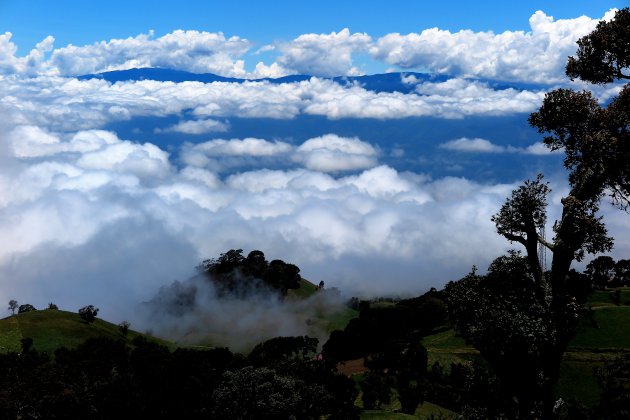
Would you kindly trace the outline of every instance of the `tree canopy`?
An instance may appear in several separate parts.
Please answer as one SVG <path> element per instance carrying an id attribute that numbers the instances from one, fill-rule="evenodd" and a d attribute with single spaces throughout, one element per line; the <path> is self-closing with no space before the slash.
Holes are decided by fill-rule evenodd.
<path id="1" fill-rule="evenodd" d="M 242 249 L 232 249 L 222 254 L 217 258 L 204 260 L 197 268 L 200 273 L 208 277 L 215 285 L 219 294 L 245 295 L 258 291 L 274 291 L 285 297 L 289 289 L 298 289 L 301 278 L 299 274 L 300 270 L 296 265 L 286 263 L 281 260 L 267 261 L 263 252 L 258 250 L 252 251 L 244 258 Z"/>

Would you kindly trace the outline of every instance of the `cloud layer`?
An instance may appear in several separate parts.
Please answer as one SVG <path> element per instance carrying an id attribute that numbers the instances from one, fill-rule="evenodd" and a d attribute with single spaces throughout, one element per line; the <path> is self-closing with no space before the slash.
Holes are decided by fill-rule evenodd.
<path id="1" fill-rule="evenodd" d="M 312 139 L 296 147 L 268 141 L 252 139 L 216 141 L 181 149 L 182 156 L 192 151 L 203 156 L 264 158 L 293 156 L 298 168 L 283 170 L 257 169 L 234 173 L 225 178 L 198 159 L 173 156 L 151 144 L 142 144 L 120 139 L 112 132 L 88 130 L 71 133 L 53 133 L 34 126 L 17 126 L 5 137 L 0 174 L 0 234 L 4 239 L 0 248 L 0 275 L 11 280 L 4 286 L 1 298 L 29 299 L 41 304 L 48 299 L 63 302 L 89 301 L 98 305 L 120 309 L 122 315 L 128 315 L 120 296 L 137 301 L 148 298 L 159 286 L 188 276 L 197 261 L 234 248 L 263 249 L 269 256 L 298 264 L 306 277 L 357 292 L 395 293 L 421 290 L 464 272 L 473 264 L 484 261 L 505 249 L 507 245 L 495 235 L 489 219 L 511 186 L 485 186 L 454 178 L 433 181 L 378 164 L 376 148 L 366 143 L 333 135 Z M 355 169 L 354 174 L 334 177 L 325 172 Z M 443 193 L 450 189 L 458 191 L 456 197 Z M 173 160 L 181 160 L 185 165 L 174 166 Z M 445 236 L 443 226 L 448 226 L 451 233 Z M 449 255 L 459 255 L 455 265 Z M 324 163 L 333 155 L 333 163 Z"/>
<path id="2" fill-rule="evenodd" d="M 67 76 L 140 67 L 164 67 L 201 73 L 210 72 L 225 76 L 250 78 L 277 77 L 289 74 L 309 74 L 317 76 L 332 76 L 353 75 L 361 73 L 354 61 L 359 55 L 403 70 L 407 69 L 454 75 L 550 84 L 564 81 L 564 68 L 566 57 L 575 53 L 577 40 L 594 29 L 600 19 L 583 16 L 571 19 L 556 20 L 542 11 L 537 11 L 529 19 L 530 31 L 479 32 L 463 29 L 456 33 L 434 27 L 410 34 L 388 33 L 376 39 L 365 33 L 353 33 L 347 28 L 326 34 L 310 33 L 252 50 L 253 42 L 236 35 L 228 37 L 224 34 L 192 30 L 177 30 L 159 37 L 150 32 L 123 39 L 114 39 L 83 46 L 70 45 L 54 49 L 54 34 L 43 40 L 25 56 L 19 56 L 10 32 L 0 35 L 0 73 L 29 75 L 52 74 Z M 260 60 L 261 54 L 274 52 L 275 61 L 245 63 L 252 60 Z M 604 14 L 603 19 L 612 19 L 614 9 Z"/>
<path id="3" fill-rule="evenodd" d="M 122 121 L 141 116 L 165 117 L 181 115 L 183 120 L 163 131 L 193 134 L 228 131 L 230 117 L 255 118 L 291 119 L 301 115 L 323 116 L 330 119 L 353 118 L 397 119 L 413 117 L 464 118 L 468 116 L 498 116 L 534 111 L 541 102 L 545 92 L 510 89 L 494 89 L 485 83 L 460 79 L 453 79 L 440 83 L 428 82 L 416 85 L 416 93 L 409 94 L 371 91 L 358 86 L 344 86 L 329 80 L 313 78 L 307 81 L 279 84 L 264 82 L 224 83 L 134 81 L 111 84 L 99 79 L 83 80 L 44 76 L 26 79 L 0 76 L 3 92 L 0 96 L 0 110 L 13 121 L 26 125 L 40 126 L 59 131 L 72 131 L 102 127 L 111 122 Z"/>

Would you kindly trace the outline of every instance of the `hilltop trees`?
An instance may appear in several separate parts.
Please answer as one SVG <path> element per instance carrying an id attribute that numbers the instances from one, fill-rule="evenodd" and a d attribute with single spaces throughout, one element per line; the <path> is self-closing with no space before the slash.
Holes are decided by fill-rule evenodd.
<path id="1" fill-rule="evenodd" d="M 485 357 L 518 404 L 521 418 L 551 418 L 554 402 L 553 387 L 558 378 L 561 359 L 574 333 L 581 310 L 568 283 L 571 263 L 583 259 L 585 255 L 609 251 L 613 244 L 601 217 L 597 215 L 600 202 L 607 194 L 619 208 L 627 209 L 630 203 L 630 85 L 626 85 L 607 107 L 600 105 L 590 92 L 558 89 L 547 94 L 539 110 L 531 114 L 528 122 L 544 136 L 544 144 L 552 150 L 561 150 L 565 153 L 564 166 L 568 170 L 569 194 L 561 200 L 562 214 L 553 227 L 555 237 L 549 242 L 539 232 L 545 225 L 548 188 L 540 175 L 535 181 L 527 181 L 517 189 L 493 218 L 499 234 L 524 246 L 526 251 L 525 258 L 514 254 L 492 264 L 487 277 L 478 277 L 474 273 L 450 288 L 449 299 L 458 329 Z M 630 8 L 617 11 L 613 21 L 600 23 L 594 32 L 580 40 L 577 56 L 569 59 L 566 70 L 569 77 L 602 84 L 630 77 L 625 72 L 630 62 Z M 544 276 L 538 260 L 538 245 L 548 248 L 553 255 L 550 274 Z M 485 310 L 489 293 L 499 293 L 499 297 L 515 303 L 507 306 L 498 305 L 490 310 Z M 476 307 L 470 307 L 459 297 L 469 293 Z M 525 368 L 510 367 L 513 363 Z"/>
<path id="2" fill-rule="evenodd" d="M 258 250 L 251 251 L 245 258 L 242 254 L 242 249 L 233 249 L 222 254 L 216 259 L 204 260 L 197 268 L 199 272 L 213 281 L 219 295 L 247 295 L 257 291 L 272 291 L 286 297 L 288 289 L 298 289 L 301 277 L 299 274 L 300 270 L 297 266 L 278 260 L 267 261 L 263 252 Z"/>
<path id="3" fill-rule="evenodd" d="M 18 313 L 23 313 L 37 310 L 33 305 L 29 304 L 22 304 L 24 305 L 20 305 L 18 309 Z"/>

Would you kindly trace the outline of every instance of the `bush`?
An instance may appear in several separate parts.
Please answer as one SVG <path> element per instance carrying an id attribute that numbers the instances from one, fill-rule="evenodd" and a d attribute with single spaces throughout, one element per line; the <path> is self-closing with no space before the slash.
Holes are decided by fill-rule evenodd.
<path id="1" fill-rule="evenodd" d="M 130 325 L 131 324 L 127 321 L 122 321 L 118 326 L 119 330 L 122 335 L 126 337 L 127 336 Z"/>
<path id="2" fill-rule="evenodd" d="M 31 311 L 35 311 L 37 310 L 33 305 L 29 304 L 22 304 L 24 305 L 20 305 L 18 309 L 18 313 L 22 313 Z"/>
<path id="3" fill-rule="evenodd" d="M 94 322 L 96 317 L 99 310 L 100 309 L 96 308 L 92 305 L 88 305 L 80 309 L 79 310 L 78 312 L 81 318 L 88 324 Z"/>

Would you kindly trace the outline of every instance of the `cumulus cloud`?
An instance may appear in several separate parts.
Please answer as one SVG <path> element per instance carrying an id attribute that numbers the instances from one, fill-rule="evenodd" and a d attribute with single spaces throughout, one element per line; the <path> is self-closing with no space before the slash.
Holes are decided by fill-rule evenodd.
<path id="1" fill-rule="evenodd" d="M 271 165 L 275 162 L 281 166 L 285 166 L 291 162 L 311 170 L 322 172 L 339 172 L 360 170 L 376 166 L 378 151 L 371 145 L 356 138 L 347 138 L 332 134 L 309 139 L 297 147 L 284 142 L 272 141 L 252 138 L 227 140 L 217 139 L 197 144 L 184 144 L 180 156 L 180 160 L 190 166 L 210 168 L 216 171 L 237 167 L 263 167 Z"/>
<path id="2" fill-rule="evenodd" d="M 195 120 L 181 121 L 175 125 L 162 129 L 156 129 L 156 133 L 165 132 L 175 132 L 187 134 L 196 134 L 194 135 L 216 132 L 225 132 L 229 130 L 229 123 L 206 118 L 205 120 Z"/>
<path id="3" fill-rule="evenodd" d="M 324 136 L 309 139 L 297 148 L 296 153 L 295 160 L 304 163 L 305 167 L 312 170 L 324 172 L 337 172 L 351 170 L 366 169 L 377 165 L 377 150 L 371 145 L 362 141 L 357 138 L 344 138 L 333 134 L 329 134 Z"/>
<path id="4" fill-rule="evenodd" d="M 564 80 L 564 67 L 566 63 L 566 57 L 575 53 L 577 40 L 591 32 L 595 27 L 599 20 L 583 16 L 577 18 L 555 20 L 541 11 L 537 11 L 529 19 L 530 31 L 507 31 L 497 34 L 493 32 L 476 32 L 469 30 L 461 30 L 455 33 L 437 28 L 426 29 L 421 32 L 404 35 L 397 33 L 391 33 L 379 38 L 370 50 L 373 57 L 404 69 L 427 69 L 432 72 L 507 80 L 512 80 L 554 84 Z M 603 19 L 610 20 L 615 13 L 612 9 L 604 15 Z"/>
<path id="5" fill-rule="evenodd" d="M 210 72 L 226 76 L 245 76 L 244 61 L 238 58 L 245 54 L 251 46 L 248 40 L 235 36 L 227 38 L 223 33 L 213 33 L 190 30 L 177 30 L 155 39 L 153 32 L 123 39 L 114 39 L 80 47 L 71 45 L 53 50 L 50 65 L 58 70 L 61 75 L 77 75 L 123 69 L 146 67 L 158 67 L 179 69 L 199 73 Z"/>
<path id="6" fill-rule="evenodd" d="M 281 65 L 299 74 L 308 74 L 318 76 L 356 75 L 360 73 L 358 69 L 352 65 L 352 54 L 356 52 L 363 52 L 367 50 L 372 41 L 370 36 L 364 33 L 357 33 L 351 34 L 347 27 L 340 31 L 327 34 L 305 34 L 301 35 L 289 43 L 280 44 L 277 49 L 283 53 L 277 60 Z"/>
<path id="7" fill-rule="evenodd" d="M 48 36 L 36 45 L 26 56 L 20 57 L 17 54 L 18 48 L 11 40 L 13 34 L 10 32 L 6 32 L 0 35 L 0 74 L 22 74 L 32 76 L 47 71 L 46 54 L 52 51 L 54 43 L 54 37 Z"/>
<path id="8" fill-rule="evenodd" d="M 559 153 L 559 150 L 552 151 L 542 143 L 536 143 L 524 148 L 511 146 L 511 145 L 504 146 L 495 144 L 485 139 L 477 138 L 470 139 L 465 137 L 446 142 L 441 144 L 439 147 L 445 149 L 459 152 L 478 153 L 518 153 L 534 155 L 548 155 L 552 153 Z"/>

